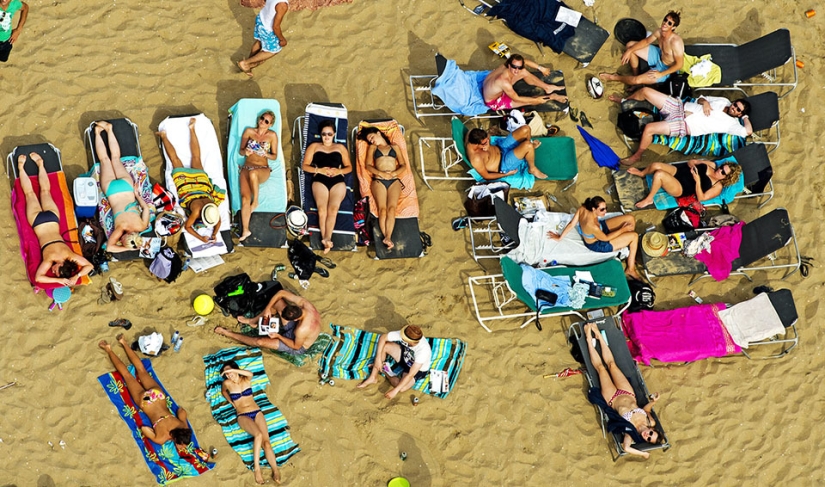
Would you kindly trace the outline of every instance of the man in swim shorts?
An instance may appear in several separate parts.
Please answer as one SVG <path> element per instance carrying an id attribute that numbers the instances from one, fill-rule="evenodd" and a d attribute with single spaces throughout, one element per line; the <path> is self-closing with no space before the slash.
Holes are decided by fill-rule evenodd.
<path id="1" fill-rule="evenodd" d="M 374 362 L 370 375 L 356 387 L 365 388 L 370 385 L 378 383 L 378 374 L 383 373 L 394 388 L 385 393 L 385 398 L 392 399 L 399 393 L 405 392 L 413 387 L 416 381 L 425 377 L 429 374 L 430 366 L 432 359 L 432 351 L 420 327 L 413 325 L 408 325 L 399 330 L 380 335 L 376 350 Z M 385 363 L 387 357 L 392 357 L 396 364 L 400 365 L 403 370 L 397 375 L 389 365 Z"/>
<path id="2" fill-rule="evenodd" d="M 28 10 L 28 5 L 20 0 L 0 0 L 0 62 L 5 62 L 8 60 L 10 53 L 22 30 L 27 18 Z M 20 16 L 16 28 L 12 29 L 11 25 L 14 16 L 19 10 Z"/>
<path id="3" fill-rule="evenodd" d="M 655 84 L 666 81 L 670 74 L 676 73 L 682 68 L 684 59 L 684 43 L 681 37 L 674 31 L 680 24 L 680 12 L 670 11 L 665 17 L 659 29 L 642 41 L 629 41 L 621 60 L 622 64 L 631 64 L 633 75 L 623 76 L 616 74 L 602 73 L 598 76 L 604 81 L 617 81 L 629 85 Z M 646 73 L 639 74 L 639 59 L 646 61 L 650 68 Z M 658 40 L 658 47 L 651 44 Z"/>
<path id="4" fill-rule="evenodd" d="M 256 18 L 256 23 L 254 33 L 255 40 L 248 58 L 237 63 L 238 67 L 251 78 L 253 76 L 252 69 L 258 66 L 278 53 L 288 44 L 284 36 L 281 27 L 282 21 L 288 10 L 288 0 L 266 0 L 264 4 L 262 0 L 242 0 L 242 5 L 257 8 L 264 5 Z"/>
<path id="5" fill-rule="evenodd" d="M 506 59 L 505 64 L 490 72 L 484 80 L 482 92 L 486 105 L 493 110 L 506 110 L 525 106 L 542 104 L 548 101 L 557 101 L 564 104 L 568 97 L 553 92 L 565 89 L 564 87 L 545 83 L 526 69 L 528 67 L 539 70 L 545 76 L 550 75 L 550 70 L 531 61 L 526 61 L 520 54 L 515 54 Z M 536 97 L 522 97 L 514 91 L 513 86 L 518 80 L 523 80 L 528 84 L 543 89 L 548 95 Z"/>
<path id="6" fill-rule="evenodd" d="M 468 159 L 472 166 L 484 180 L 495 180 L 525 171 L 540 179 L 546 179 L 548 176 L 535 167 L 535 149 L 540 145 L 540 141 L 531 141 L 531 132 L 529 126 L 522 126 L 504 138 L 492 143 L 487 133 L 481 129 L 472 129 L 468 134 L 465 146 Z"/>

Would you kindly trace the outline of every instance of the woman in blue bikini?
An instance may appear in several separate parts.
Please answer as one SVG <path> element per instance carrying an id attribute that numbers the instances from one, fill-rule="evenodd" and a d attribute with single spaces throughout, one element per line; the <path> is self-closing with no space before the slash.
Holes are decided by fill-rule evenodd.
<path id="1" fill-rule="evenodd" d="M 372 194 L 378 207 L 378 213 L 379 227 L 384 237 L 383 242 L 389 250 L 395 246 L 391 239 L 395 224 L 396 208 L 404 186 L 399 177 L 408 169 L 407 153 L 397 145 L 391 144 L 387 139 L 385 134 L 375 127 L 366 127 L 359 131 L 358 138 L 369 143 L 365 163 L 367 171 L 372 175 L 373 180 L 371 186 Z"/>
<path id="2" fill-rule="evenodd" d="M 561 233 L 548 232 L 548 237 L 555 240 L 560 240 L 574 228 L 579 232 L 586 247 L 591 250 L 597 252 L 611 253 L 625 247 L 629 248 L 626 274 L 634 279 L 642 280 L 635 268 L 635 261 L 638 248 L 639 235 L 635 231 L 636 220 L 632 215 L 623 215 L 603 220 L 599 220 L 608 212 L 605 200 L 598 195 L 591 198 L 587 198 Z"/>
<path id="3" fill-rule="evenodd" d="M 271 129 L 276 117 L 272 111 L 267 110 L 259 116 L 256 127 L 249 127 L 244 130 L 238 152 L 245 157 L 244 165 L 240 167 L 240 182 L 242 206 L 241 211 L 242 234 L 239 240 L 242 242 L 252 234 L 249 225 L 251 214 L 257 207 L 259 202 L 259 186 L 269 179 L 271 171 L 268 163 L 277 159 L 278 155 L 277 151 L 279 146 L 277 133 Z"/>
<path id="4" fill-rule="evenodd" d="M 110 123 L 98 120 L 95 124 L 95 146 L 100 166 L 100 186 L 108 200 L 114 214 L 114 229 L 108 239 L 106 250 L 110 252 L 121 252 L 136 249 L 139 245 L 139 233 L 149 228 L 150 206 L 144 201 L 135 187 L 131 176 L 122 163 L 121 158 L 120 148 Z M 109 149 L 108 154 L 101 133 L 106 130 Z"/>
<path id="5" fill-rule="evenodd" d="M 255 479 L 258 484 L 263 484 L 264 480 L 260 468 L 260 455 L 262 446 L 267 461 L 272 469 L 272 477 L 275 482 L 280 484 L 280 474 L 272 447 L 269 440 L 269 434 L 267 424 L 263 414 L 253 397 L 253 392 L 251 386 L 251 380 L 253 373 L 242 369 L 233 360 L 224 364 L 221 369 L 221 374 L 224 378 L 221 391 L 226 400 L 234 407 L 237 414 L 237 421 L 239 426 L 253 437 L 253 448 L 254 470 Z"/>

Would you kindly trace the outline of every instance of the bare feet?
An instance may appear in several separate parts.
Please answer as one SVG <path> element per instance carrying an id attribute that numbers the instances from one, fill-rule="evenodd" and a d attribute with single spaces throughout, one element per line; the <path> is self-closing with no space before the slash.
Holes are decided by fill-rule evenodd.
<path id="1" fill-rule="evenodd" d="M 24 167 L 26 159 L 26 155 L 22 154 L 18 156 L 18 175 L 23 175 L 24 173 Z"/>
<path id="2" fill-rule="evenodd" d="M 271 465 L 272 471 L 272 478 L 276 483 L 280 485 L 281 483 L 281 477 L 280 472 L 277 466 L 273 465 Z"/>
<path id="3" fill-rule="evenodd" d="M 111 123 L 104 121 L 99 121 L 95 122 L 96 127 L 95 129 L 97 132 L 98 128 L 103 131 L 110 131 L 112 127 Z"/>
<path id="4" fill-rule="evenodd" d="M 626 172 L 632 175 L 639 176 L 639 177 L 643 176 L 643 172 L 640 170 L 634 167 L 631 167 L 627 169 Z"/>
<path id="5" fill-rule="evenodd" d="M 608 100 L 612 102 L 621 104 L 623 102 L 624 98 L 623 99 L 620 95 L 612 94 L 608 96 Z"/>
<path id="6" fill-rule="evenodd" d="M 538 140 L 532 140 L 531 143 L 532 144 L 534 149 L 536 149 L 541 146 L 541 144 L 542 142 Z"/>
<path id="7" fill-rule="evenodd" d="M 568 101 L 568 97 L 563 95 L 553 93 L 544 97 L 546 99 L 544 100 L 552 101 L 556 101 L 561 103 L 565 103 Z"/>
<path id="8" fill-rule="evenodd" d="M 618 77 L 618 75 L 609 73 L 599 73 L 599 78 L 606 81 L 615 81 Z"/>
<path id="9" fill-rule="evenodd" d="M 635 269 L 632 269 L 628 268 L 625 274 L 630 277 L 637 280 L 642 281 L 641 277 Z"/>
<path id="10" fill-rule="evenodd" d="M 194 130 L 195 126 L 195 122 L 197 122 L 197 118 L 196 120 L 195 117 L 193 117 L 189 119 L 189 128 Z"/>
<path id="11" fill-rule="evenodd" d="M 213 331 L 217 334 L 222 336 L 226 336 L 226 334 L 227 330 L 224 327 L 218 326 L 216 327 L 215 327 Z"/>
<path id="12" fill-rule="evenodd" d="M 324 247 L 323 253 L 327 255 L 331 249 L 332 251 L 332 249 L 334 245 L 332 241 L 330 240 L 322 240 L 322 243 Z"/>
<path id="13" fill-rule="evenodd" d="M 538 169 L 534 168 L 529 171 L 533 176 L 534 176 L 539 179 L 547 179 L 548 177 L 547 175 Z"/>
<path id="14" fill-rule="evenodd" d="M 245 230 L 239 239 L 239 242 L 243 242 L 246 239 L 252 235 L 252 232 L 248 230 L 246 232 Z"/>
<path id="15" fill-rule="evenodd" d="M 127 344 L 123 333 L 121 333 L 116 336 L 116 340 L 122 345 L 125 347 L 128 346 Z"/>
<path id="16" fill-rule="evenodd" d="M 254 469 L 254 474 L 256 483 L 260 485 L 265 483 L 264 482 L 264 481 L 261 470 L 258 466 L 257 468 Z"/>
<path id="17" fill-rule="evenodd" d="M 247 76 L 251 77 L 254 75 L 253 74 L 247 63 L 243 60 L 237 62 L 237 65 L 241 71 L 248 75 Z"/>
<path id="18" fill-rule="evenodd" d="M 362 389 L 367 387 L 372 384 L 376 384 L 378 382 L 376 377 L 372 374 L 370 374 L 370 376 L 359 384 L 356 388 Z"/>
<path id="19" fill-rule="evenodd" d="M 642 209 L 650 206 L 654 204 L 652 198 L 646 198 L 634 204 L 636 205 L 634 206 L 639 209 Z"/>
<path id="20" fill-rule="evenodd" d="M 391 238 L 385 238 L 384 237 L 383 242 L 388 249 L 390 249 L 394 248 L 394 243 L 389 239 Z"/>
<path id="21" fill-rule="evenodd" d="M 111 347 L 106 340 L 101 340 L 98 345 L 99 347 L 105 351 L 110 351 L 111 349 Z"/>

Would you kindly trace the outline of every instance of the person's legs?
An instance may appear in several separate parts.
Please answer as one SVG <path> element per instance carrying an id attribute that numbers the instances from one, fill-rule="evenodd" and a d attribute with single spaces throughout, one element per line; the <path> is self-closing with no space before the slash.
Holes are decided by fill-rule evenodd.
<path id="1" fill-rule="evenodd" d="M 382 372 L 383 365 L 387 356 L 391 356 L 397 363 L 401 358 L 401 348 L 399 344 L 392 342 L 385 341 L 383 344 L 379 342 L 379 344 L 376 350 L 374 364 L 368 377 L 357 386 L 357 388 L 364 388 L 371 384 L 377 383 L 378 374 Z M 375 365 L 380 359 L 382 367 L 379 367 Z"/>
<path id="2" fill-rule="evenodd" d="M 540 141 L 531 141 L 527 140 L 522 142 L 513 150 L 513 154 L 519 159 L 523 159 L 527 162 L 530 173 L 538 179 L 547 179 L 548 176 L 537 168 L 535 164 L 535 149 L 540 145 Z"/>
<path id="3" fill-rule="evenodd" d="M 661 135 L 669 135 L 671 132 L 671 127 L 669 121 L 652 122 L 645 125 L 638 149 L 633 155 L 620 161 L 624 165 L 630 165 L 639 162 L 645 150 L 652 144 L 653 136 L 658 134 Z"/>
<path id="4" fill-rule="evenodd" d="M 222 327 L 218 326 L 214 330 L 215 333 L 226 337 L 248 346 L 262 348 L 266 348 L 274 350 L 278 350 L 280 342 L 280 340 L 275 338 L 261 337 L 252 337 L 230 331 Z"/>
<path id="5" fill-rule="evenodd" d="M 384 242 L 390 250 L 395 246 L 391 239 L 394 229 L 396 218 L 397 205 L 399 200 L 402 189 L 400 180 L 394 182 L 387 191 L 387 212 L 385 238 Z"/>
<path id="6" fill-rule="evenodd" d="M 378 180 L 373 180 L 371 184 L 371 189 L 373 198 L 378 208 L 378 221 L 380 230 L 386 241 L 389 237 L 387 230 L 387 209 L 388 189 Z"/>
<path id="7" fill-rule="evenodd" d="M 610 374 L 606 368 L 601 357 L 593 344 L 594 335 L 600 335 L 597 325 L 590 323 L 586 323 L 583 328 L 586 344 L 587 342 L 588 351 L 591 362 L 596 370 L 599 377 L 599 383 L 602 395 L 606 402 L 610 401 L 617 389 L 613 382 Z M 602 350 L 604 354 L 605 347 L 603 345 Z"/>
<path id="8" fill-rule="evenodd" d="M 132 177 L 122 164 L 119 144 L 115 136 L 113 128 L 110 123 L 101 121 L 95 123 L 106 131 L 112 170 L 113 170 L 115 179 L 123 179 L 132 184 Z"/>
<path id="9" fill-rule="evenodd" d="M 256 169 L 258 170 L 246 171 L 248 175 L 252 199 L 251 204 L 250 211 L 254 211 L 259 205 L 259 188 L 270 176 L 270 171 L 266 169 Z"/>
<path id="10" fill-rule="evenodd" d="M 203 170 L 203 168 L 200 156 L 200 150 L 199 143 L 195 129 L 196 118 L 192 117 L 189 122 L 190 140 L 191 163 L 190 164 L 191 168 L 196 169 Z"/>
<path id="11" fill-rule="evenodd" d="M 615 251 L 624 247 L 628 247 L 629 251 L 626 274 L 627 274 L 634 278 L 641 280 L 641 277 L 636 270 L 636 256 L 638 248 L 639 235 L 634 231 L 630 231 L 619 235 L 610 240 L 610 242 Z"/>
<path id="12" fill-rule="evenodd" d="M 262 411 L 261 413 L 256 416 L 255 423 L 259 430 L 263 433 L 264 439 L 262 443 L 264 454 L 272 470 L 272 478 L 276 483 L 280 483 L 280 473 L 275 455 L 269 440 L 268 427 Z"/>
<path id="13" fill-rule="evenodd" d="M 56 215 L 60 216 L 60 210 L 51 195 L 51 191 L 50 180 L 46 171 L 42 157 L 38 154 L 33 152 L 29 155 L 31 158 L 38 166 L 38 180 L 40 188 L 40 193 L 39 206 L 46 211 L 50 211 Z M 27 215 L 28 213 L 28 199 L 27 201 Z M 28 177 L 24 179 L 28 181 Z"/>
<path id="14" fill-rule="evenodd" d="M 610 373 L 611 381 L 615 388 L 613 392 L 615 393 L 615 389 L 621 389 L 628 392 L 634 392 L 632 386 L 616 363 L 609 346 L 600 333 L 599 333 L 596 324 L 591 324 L 595 330 L 594 337 L 601 343 L 602 357 Z"/>
<path id="15" fill-rule="evenodd" d="M 263 485 L 264 481 L 260 467 L 260 454 L 264 437 L 268 438 L 268 434 L 266 427 L 262 432 L 255 421 L 245 415 L 237 414 L 237 422 L 240 427 L 252 436 L 253 440 L 253 470 L 256 482 Z M 260 412 L 256 417 L 256 419 L 264 415 Z"/>
<path id="16" fill-rule="evenodd" d="M 37 216 L 43 209 L 37 195 L 34 191 L 30 178 L 25 174 L 24 169 L 26 158 L 26 156 L 22 154 L 18 156 L 18 172 L 20 184 L 26 200 L 26 212 L 27 220 L 32 226 Z M 42 182 L 41 184 L 41 193 L 42 191 Z"/>
<path id="17" fill-rule="evenodd" d="M 138 381 L 135 377 L 130 374 L 127 367 L 113 351 L 107 341 L 101 340 L 99 343 L 99 347 L 105 351 L 117 371 L 122 376 L 130 395 L 135 403 L 139 405 L 141 402 L 143 393 L 147 390 Z"/>
<path id="18" fill-rule="evenodd" d="M 331 232 L 327 235 L 326 231 L 326 225 L 328 210 L 328 202 L 330 198 L 330 190 L 323 184 L 317 181 L 312 183 L 312 190 L 318 212 L 318 216 L 319 228 L 321 233 L 322 243 L 326 252 L 328 241 L 331 245 Z"/>
<path id="19" fill-rule="evenodd" d="M 94 128 L 95 137 L 94 139 L 95 151 L 99 162 L 100 170 L 100 186 L 104 193 L 106 193 L 110 182 L 117 178 L 110 158 L 105 145 L 101 134 L 104 130 L 105 122 L 96 122 Z"/>
<path id="20" fill-rule="evenodd" d="M 653 204 L 653 199 L 659 189 L 663 189 L 672 196 L 677 197 L 682 194 L 682 187 L 680 182 L 675 178 L 676 168 L 670 164 L 658 163 L 654 163 L 643 171 L 627 172 L 640 176 L 646 176 L 652 172 L 653 177 L 649 194 L 642 200 L 635 204 L 637 208 L 642 208 Z M 651 171 L 649 171 L 653 166 L 657 166 Z"/>
<path id="21" fill-rule="evenodd" d="M 252 190 L 250 186 L 250 173 L 253 172 L 241 168 L 239 176 L 241 195 L 241 200 L 242 204 L 241 211 L 242 234 L 239 240 L 242 242 L 252 234 L 251 230 L 249 228 L 249 223 L 251 218 L 251 214 L 253 210 L 252 205 Z"/>
<path id="22" fill-rule="evenodd" d="M 135 369 L 135 375 L 145 389 L 160 388 L 160 385 L 153 379 L 144 366 L 141 360 L 126 341 L 123 334 L 119 334 L 116 338 L 123 348 L 128 358 Z"/>
<path id="23" fill-rule="evenodd" d="M 327 211 L 325 227 L 327 238 L 327 244 L 324 253 L 328 253 L 333 247 L 332 237 L 339 209 L 342 202 L 346 195 L 347 188 L 345 183 L 341 182 L 336 184 L 330 189 L 327 204 Z"/>
<path id="24" fill-rule="evenodd" d="M 174 168 L 182 168 L 184 167 L 181 161 L 178 157 L 173 145 L 168 139 L 167 135 L 165 131 L 160 131 L 155 133 L 155 135 L 161 138 L 162 144 L 173 167 Z"/>
<path id="25" fill-rule="evenodd" d="M 513 138 L 520 143 L 525 141 L 529 141 L 532 135 L 529 125 L 523 125 L 515 130 L 512 134 Z"/>

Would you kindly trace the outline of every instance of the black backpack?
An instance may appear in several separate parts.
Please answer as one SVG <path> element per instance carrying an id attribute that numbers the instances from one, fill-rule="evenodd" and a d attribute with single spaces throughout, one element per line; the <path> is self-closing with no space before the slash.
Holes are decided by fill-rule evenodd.
<path id="1" fill-rule="evenodd" d="M 269 281 L 261 283 L 253 282 L 247 273 L 228 277 L 222 281 L 214 288 L 215 295 L 215 301 L 221 308 L 224 313 L 236 317 L 241 316 L 252 317 L 261 313 L 275 294 L 284 288 L 278 281 Z"/>
<path id="2" fill-rule="evenodd" d="M 621 112 L 618 116 L 617 125 L 620 130 L 628 137 L 633 139 L 637 139 L 641 137 L 643 132 L 644 126 L 651 122 L 655 122 L 657 118 L 653 111 L 643 107 L 639 107 Z"/>
<path id="3" fill-rule="evenodd" d="M 672 73 L 665 82 L 657 84 L 653 86 L 657 91 L 678 99 L 684 101 L 693 97 L 692 89 L 688 82 L 688 75 L 685 73 Z"/>
<path id="4" fill-rule="evenodd" d="M 628 279 L 628 284 L 630 291 L 631 299 L 631 303 L 628 309 L 631 312 L 636 312 L 644 310 L 652 310 L 655 302 L 655 293 L 650 285 L 642 281 L 634 279 Z"/>

